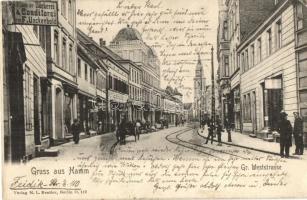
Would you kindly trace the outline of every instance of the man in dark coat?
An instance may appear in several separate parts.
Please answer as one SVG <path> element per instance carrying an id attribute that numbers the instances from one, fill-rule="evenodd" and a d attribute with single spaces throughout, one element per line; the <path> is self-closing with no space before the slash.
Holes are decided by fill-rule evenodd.
<path id="1" fill-rule="evenodd" d="M 71 126 L 71 130 L 73 135 L 73 139 L 76 145 L 77 144 L 79 143 L 79 135 L 81 131 L 81 129 L 80 124 L 78 119 L 74 119 L 74 121 L 72 125 Z"/>
<path id="2" fill-rule="evenodd" d="M 126 128 L 127 123 L 126 122 L 126 118 L 124 117 L 122 117 L 121 121 L 118 127 L 118 134 L 120 138 L 120 144 L 125 144 Z"/>
<path id="3" fill-rule="evenodd" d="M 214 125 L 212 121 L 208 122 L 208 134 L 207 139 L 205 144 L 207 144 L 210 138 L 211 138 L 211 144 L 213 144 L 213 137 L 214 129 Z"/>
<path id="4" fill-rule="evenodd" d="M 283 157 L 285 156 L 287 159 L 289 156 L 289 150 L 290 146 L 292 146 L 291 138 L 292 136 L 292 126 L 289 120 L 287 120 L 287 112 L 286 114 L 283 110 L 280 114 L 280 120 L 278 126 L 278 131 L 280 134 L 280 156 Z"/>
<path id="5" fill-rule="evenodd" d="M 222 121 L 218 118 L 220 117 L 217 117 L 216 124 L 216 128 L 218 139 L 218 146 L 222 146 L 221 137 L 221 133 L 222 135 L 223 130 L 221 122 Z"/>
<path id="6" fill-rule="evenodd" d="M 228 142 L 232 142 L 231 133 L 231 124 L 228 118 L 226 118 L 225 123 L 225 127 L 228 134 Z"/>
<path id="7" fill-rule="evenodd" d="M 295 112 L 293 113 L 295 118 L 294 125 L 293 133 L 295 141 L 296 148 L 295 151 L 294 155 L 303 155 L 304 148 L 303 139 L 303 121 L 301 117 L 300 117 L 298 112 Z"/>

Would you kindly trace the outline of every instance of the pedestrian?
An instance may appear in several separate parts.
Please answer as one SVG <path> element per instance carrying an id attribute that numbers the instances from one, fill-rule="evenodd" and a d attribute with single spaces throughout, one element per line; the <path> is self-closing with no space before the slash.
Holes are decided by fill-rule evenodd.
<path id="1" fill-rule="evenodd" d="M 136 133 L 139 141 L 139 138 L 141 130 L 141 121 L 139 120 L 137 120 L 135 127 L 136 125 Z"/>
<path id="2" fill-rule="evenodd" d="M 295 112 L 293 113 L 295 118 L 293 132 L 296 147 L 294 155 L 303 155 L 304 148 L 303 139 L 303 121 L 298 112 Z"/>
<path id="3" fill-rule="evenodd" d="M 232 142 L 231 133 L 231 124 L 228 118 L 226 118 L 225 123 L 225 127 L 228 134 L 228 142 Z"/>
<path id="4" fill-rule="evenodd" d="M 118 131 L 117 129 L 119 136 L 120 140 L 120 144 L 125 144 L 126 127 L 126 120 L 124 116 L 123 116 L 121 121 L 118 127 Z"/>
<path id="5" fill-rule="evenodd" d="M 284 155 L 287 159 L 289 156 L 289 152 L 290 146 L 292 146 L 291 138 L 292 136 L 292 126 L 289 120 L 287 120 L 287 113 L 283 111 L 281 111 L 280 116 L 280 120 L 278 126 L 278 131 L 280 135 L 280 155 L 283 159 Z"/>
<path id="6" fill-rule="evenodd" d="M 221 146 L 222 146 L 221 135 L 223 131 L 222 124 L 221 123 L 221 119 L 220 121 L 219 117 L 217 117 L 216 124 L 216 128 L 218 139 L 218 144 L 216 145 Z"/>
<path id="7" fill-rule="evenodd" d="M 74 119 L 72 126 L 71 124 L 71 129 L 73 136 L 73 140 L 75 143 L 76 144 L 80 143 L 79 142 L 79 135 L 81 131 L 80 126 L 79 120 L 78 119 Z"/>
<path id="8" fill-rule="evenodd" d="M 208 122 L 208 134 L 207 139 L 205 144 L 207 144 L 210 138 L 211 138 L 211 144 L 213 144 L 213 137 L 214 129 L 214 125 L 212 121 Z"/>

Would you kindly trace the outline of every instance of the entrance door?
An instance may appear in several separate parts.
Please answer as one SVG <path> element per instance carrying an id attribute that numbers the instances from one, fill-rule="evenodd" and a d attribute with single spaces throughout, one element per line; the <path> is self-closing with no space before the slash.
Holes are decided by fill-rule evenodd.
<path id="1" fill-rule="evenodd" d="M 35 145 L 39 145 L 40 143 L 40 129 L 39 112 L 39 90 L 38 92 L 39 84 L 39 79 L 38 77 L 34 75 L 33 80 L 33 91 L 34 115 L 34 133 Z"/>
<path id="2" fill-rule="evenodd" d="M 268 104 L 269 118 L 269 124 L 271 128 L 271 130 L 276 130 L 277 128 L 281 110 L 283 109 L 282 91 L 281 89 L 276 89 L 272 90 L 269 90 L 269 94 L 268 92 L 269 98 Z"/>
<path id="3" fill-rule="evenodd" d="M 55 110 L 55 123 L 56 139 L 62 138 L 63 134 L 63 117 L 62 100 L 62 90 L 58 88 L 56 90 Z"/>

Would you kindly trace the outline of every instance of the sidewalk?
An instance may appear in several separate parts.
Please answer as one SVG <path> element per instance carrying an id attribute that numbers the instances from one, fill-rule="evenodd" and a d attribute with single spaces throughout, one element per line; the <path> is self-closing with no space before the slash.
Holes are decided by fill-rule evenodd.
<path id="1" fill-rule="evenodd" d="M 51 151 L 58 151 L 58 155 L 54 157 L 45 157 L 47 156 L 37 157 L 34 158 L 29 162 L 33 162 L 43 160 L 67 160 L 74 158 L 79 155 L 82 154 L 89 155 L 97 153 L 102 154 L 102 153 L 106 154 L 110 154 L 110 150 L 111 148 L 117 140 L 114 132 L 110 132 L 104 134 L 92 136 L 91 137 L 85 136 L 80 137 L 80 139 L 79 144 L 76 144 L 72 141 L 68 142 L 55 146 L 50 147 L 48 150 Z"/>
<path id="2" fill-rule="evenodd" d="M 255 138 L 250 137 L 249 134 L 245 133 L 235 132 L 233 131 L 231 132 L 232 142 L 227 142 L 228 138 L 228 133 L 225 131 L 226 132 L 222 132 L 222 143 L 225 144 L 231 145 L 258 151 L 266 153 L 274 154 L 279 156 L 280 148 L 280 147 L 279 143 L 273 142 L 264 141 L 263 139 Z M 293 140 L 292 144 L 293 143 L 292 147 L 290 149 L 290 156 L 293 158 L 302 159 L 307 160 L 307 151 L 305 148 L 304 155 L 291 155 L 293 154 L 295 150 L 295 145 Z M 203 132 L 202 129 L 199 129 L 198 132 L 201 136 L 207 137 L 208 133 L 207 131 L 207 127 L 206 127 Z M 213 141 L 217 141 L 217 137 L 215 137 Z"/>

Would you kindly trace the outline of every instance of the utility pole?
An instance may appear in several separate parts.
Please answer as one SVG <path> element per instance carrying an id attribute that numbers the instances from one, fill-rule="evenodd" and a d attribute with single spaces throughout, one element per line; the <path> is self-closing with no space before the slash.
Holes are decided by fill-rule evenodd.
<path id="1" fill-rule="evenodd" d="M 211 72 L 212 88 L 212 97 L 211 99 L 212 103 L 211 101 L 212 106 L 211 115 L 212 113 L 211 119 L 214 124 L 215 124 L 215 93 L 214 78 L 214 70 L 213 55 L 213 47 L 212 45 L 211 52 Z"/>
<path id="2" fill-rule="evenodd" d="M 202 87 L 203 83 L 202 84 L 203 76 L 203 68 L 201 67 L 200 82 L 200 107 L 199 105 L 200 112 L 199 110 L 200 117 L 199 115 L 200 122 L 200 126 L 201 128 L 202 118 L 202 102 L 203 104 L 202 100 L 203 96 L 203 90 L 202 92 L 203 85 Z M 199 54 L 199 58 L 200 60 L 200 56 Z"/>

